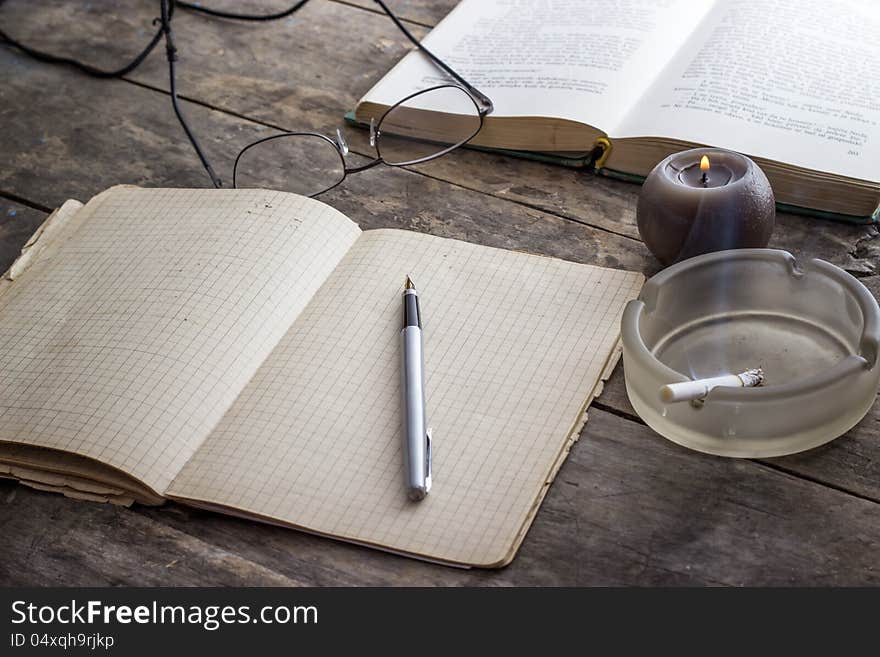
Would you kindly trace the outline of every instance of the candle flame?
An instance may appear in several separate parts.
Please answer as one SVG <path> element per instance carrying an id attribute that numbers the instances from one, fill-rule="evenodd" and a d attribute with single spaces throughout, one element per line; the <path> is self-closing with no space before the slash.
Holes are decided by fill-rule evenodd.
<path id="1" fill-rule="evenodd" d="M 710 163 L 709 159 L 707 155 L 703 155 L 700 161 L 700 170 L 704 172 L 710 170 Z"/>

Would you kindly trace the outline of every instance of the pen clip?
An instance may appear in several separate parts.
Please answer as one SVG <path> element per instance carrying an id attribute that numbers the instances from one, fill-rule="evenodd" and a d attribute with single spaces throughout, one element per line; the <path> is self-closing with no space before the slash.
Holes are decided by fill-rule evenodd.
<path id="1" fill-rule="evenodd" d="M 425 450 L 425 490 L 426 494 L 430 490 L 432 482 L 432 428 L 428 428 L 426 431 L 425 441 L 426 439 Z"/>

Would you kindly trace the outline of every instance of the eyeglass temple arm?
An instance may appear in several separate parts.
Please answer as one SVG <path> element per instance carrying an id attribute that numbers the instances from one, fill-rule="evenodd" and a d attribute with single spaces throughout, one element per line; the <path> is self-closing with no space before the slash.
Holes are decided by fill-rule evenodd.
<path id="1" fill-rule="evenodd" d="M 433 61 L 433 63 L 451 76 L 471 93 L 478 101 L 480 105 L 480 114 L 484 116 L 492 112 L 494 108 L 494 104 L 491 99 L 468 82 L 460 75 L 423 45 L 406 27 L 390 9 L 383 0 L 374 0 L 398 28 L 413 44 Z"/>
<path id="2" fill-rule="evenodd" d="M 345 167 L 344 171 L 346 175 L 348 174 L 357 173 L 365 170 L 370 169 L 382 163 L 382 158 L 376 158 L 366 163 L 361 165 L 350 167 Z"/>

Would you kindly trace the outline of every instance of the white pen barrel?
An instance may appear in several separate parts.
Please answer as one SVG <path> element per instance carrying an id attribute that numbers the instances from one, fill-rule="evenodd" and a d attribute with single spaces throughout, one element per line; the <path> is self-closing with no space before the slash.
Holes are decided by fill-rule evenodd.
<path id="1" fill-rule="evenodd" d="M 421 330 L 418 326 L 407 326 L 402 331 L 402 364 L 404 455 L 405 460 L 407 493 L 411 499 L 418 500 L 424 498 L 427 492 L 429 474 L 427 470 L 428 460 L 426 438 L 427 429 L 426 425 L 424 387 L 424 367 Z"/>

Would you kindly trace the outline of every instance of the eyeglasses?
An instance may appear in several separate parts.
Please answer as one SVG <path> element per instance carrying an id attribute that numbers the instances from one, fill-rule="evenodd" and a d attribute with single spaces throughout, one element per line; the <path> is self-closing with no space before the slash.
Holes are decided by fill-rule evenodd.
<path id="1" fill-rule="evenodd" d="M 314 132 L 288 132 L 270 136 L 250 144 L 239 153 L 233 166 L 233 187 L 240 188 L 265 186 L 268 179 L 273 181 L 273 188 L 313 197 L 328 191 L 341 183 L 347 175 L 364 171 L 380 164 L 397 167 L 423 163 L 442 156 L 470 141 L 482 128 L 484 114 L 475 99 L 463 87 L 448 84 L 433 87 L 411 94 L 388 109 L 380 118 L 370 123 L 370 144 L 376 151 L 374 159 L 357 166 L 347 166 L 345 159 L 349 148 L 340 129 L 334 139 Z M 425 113 L 432 109 L 430 122 L 424 121 Z"/>
<path id="2" fill-rule="evenodd" d="M 247 145 L 238 153 L 233 166 L 233 188 L 265 187 L 270 180 L 273 188 L 313 197 L 335 188 L 350 174 L 361 172 L 380 164 L 403 166 L 423 163 L 446 154 L 470 141 L 482 128 L 484 117 L 494 109 L 492 101 L 423 45 L 406 27 L 382 0 L 374 0 L 402 33 L 434 64 L 454 80 L 456 84 L 443 84 L 413 93 L 389 108 L 377 121 L 370 124 L 370 143 L 377 153 L 372 160 L 357 166 L 347 166 L 345 158 L 349 150 L 342 132 L 337 130 L 335 138 L 312 132 L 285 132 L 267 137 Z M 253 20 L 271 20 L 289 15 L 303 7 L 309 0 L 301 0 L 287 10 L 258 18 L 215 10 L 181 1 L 177 3 L 180 7 L 226 18 Z M 185 131 L 215 185 L 221 185 L 176 104 L 174 63 L 169 54 L 172 102 Z M 163 19 L 167 42 L 171 40 L 170 21 Z"/>
<path id="3" fill-rule="evenodd" d="M 312 132 L 287 132 L 267 137 L 247 145 L 237 156 L 233 168 L 233 188 L 266 187 L 266 180 L 273 180 L 273 188 L 313 197 L 335 188 L 350 174 L 368 170 L 379 164 L 398 167 L 423 163 L 438 158 L 467 143 L 482 129 L 484 117 L 493 110 L 492 101 L 421 44 L 381 0 L 375 1 L 409 40 L 437 66 L 459 83 L 439 85 L 413 93 L 389 108 L 379 119 L 370 123 L 370 144 L 375 150 L 375 158 L 359 166 L 347 166 L 345 158 L 349 150 L 342 132 L 337 129 L 335 138 Z"/>
<path id="4" fill-rule="evenodd" d="M 282 180 L 281 189 L 313 197 L 336 187 L 347 175 L 369 169 L 379 164 L 398 166 L 418 164 L 440 157 L 470 141 L 482 128 L 484 117 L 493 110 L 492 101 L 421 44 L 382 0 L 374 0 L 406 38 L 456 83 L 436 86 L 411 94 L 388 109 L 379 119 L 370 123 L 370 143 L 377 153 L 373 159 L 359 166 L 347 166 L 345 160 L 349 149 L 340 130 L 334 139 L 314 132 L 287 132 L 263 138 L 244 147 L 235 159 L 233 170 L 233 187 L 263 187 L 270 179 L 276 188 Z M 158 29 L 146 48 L 128 64 L 117 70 L 105 71 L 79 61 L 43 52 L 22 44 L 0 30 L 0 40 L 42 61 L 73 66 L 87 74 L 98 77 L 119 77 L 136 69 L 164 36 L 168 63 L 170 94 L 173 109 L 187 137 L 215 187 L 222 186 L 180 107 L 176 86 L 177 51 L 171 26 L 175 7 L 226 19 L 249 21 L 271 21 L 289 16 L 307 4 L 310 0 L 300 0 L 287 9 L 270 14 L 259 15 L 232 13 L 181 0 L 160 0 L 160 17 L 154 21 Z"/>

